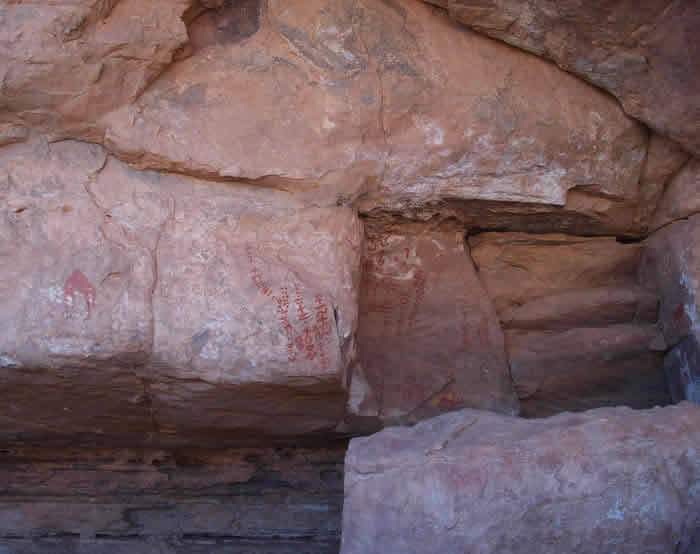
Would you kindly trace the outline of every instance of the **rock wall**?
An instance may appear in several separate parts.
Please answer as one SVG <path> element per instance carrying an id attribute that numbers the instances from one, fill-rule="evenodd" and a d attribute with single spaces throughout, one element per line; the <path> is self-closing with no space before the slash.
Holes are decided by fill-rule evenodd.
<path id="1" fill-rule="evenodd" d="M 8 475 L 0 518 L 0 551 L 12 540 L 11 551 L 204 551 L 337 552 L 339 517 L 336 485 L 319 484 L 315 460 L 340 460 L 326 443 L 467 408 L 491 413 L 485 435 L 557 424 L 515 420 L 621 404 L 640 409 L 698 397 L 700 340 L 697 316 L 700 222 L 700 79 L 697 0 L 674 3 L 420 0 L 153 0 L 77 0 L 47 3 L 6 0 L 0 4 L 0 467 Z M 262 449 L 258 472 L 226 483 L 211 476 L 212 467 L 246 466 L 244 447 Z M 70 475 L 43 505 L 34 483 L 50 483 L 56 474 Z M 272 447 L 306 446 L 281 470 Z M 103 494 L 96 482 L 119 497 L 88 510 L 85 497 Z M 177 461 L 183 450 L 203 452 L 191 473 Z M 244 532 L 222 514 L 243 514 L 259 523 Z M 307 495 L 331 495 L 328 522 Z M 147 460 L 167 459 L 169 486 Z M 662 421 L 675 411 L 654 411 L 639 416 Z M 218 515 L 199 528 L 205 504 Z M 623 422 L 614 440 L 637 430 Z M 675 527 L 654 545 L 670 545 Z M 679 450 L 655 435 L 649 443 Z M 269 490 L 276 500 L 255 504 Z M 557 419 L 575 427 L 582 419 Z M 144 486 L 122 485 L 134 477 Z"/>

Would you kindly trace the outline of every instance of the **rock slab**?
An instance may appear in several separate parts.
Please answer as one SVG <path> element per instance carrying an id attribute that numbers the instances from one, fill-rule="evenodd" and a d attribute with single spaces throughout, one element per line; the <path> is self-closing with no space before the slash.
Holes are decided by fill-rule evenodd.
<path id="1" fill-rule="evenodd" d="M 700 535 L 700 464 L 697 453 L 700 442 L 700 406 L 685 403 L 641 412 L 625 408 L 604 408 L 577 414 L 568 413 L 541 420 L 525 420 L 466 409 L 421 422 L 412 428 L 390 428 L 369 437 L 352 439 L 346 458 L 345 497 L 341 554 L 505 553 L 582 554 L 695 553 Z"/>
<path id="2" fill-rule="evenodd" d="M 402 233 L 398 231 L 368 237 L 365 244 L 358 328 L 359 371 L 366 378 L 364 396 L 354 375 L 350 401 L 351 410 L 360 415 L 376 415 L 385 421 L 413 421 L 448 410 L 464 407 L 491 409 L 509 414 L 518 413 L 518 403 L 513 391 L 505 352 L 502 332 L 490 300 L 478 278 L 462 233 L 430 231 Z"/>

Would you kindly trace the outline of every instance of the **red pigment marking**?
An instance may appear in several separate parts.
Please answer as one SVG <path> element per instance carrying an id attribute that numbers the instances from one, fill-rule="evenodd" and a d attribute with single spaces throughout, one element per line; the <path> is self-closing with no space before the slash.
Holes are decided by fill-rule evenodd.
<path id="1" fill-rule="evenodd" d="M 295 302 L 299 316 L 299 319 L 303 321 L 307 320 L 311 316 L 305 309 L 303 298 L 297 285 L 296 289 Z"/>
<path id="2" fill-rule="evenodd" d="M 450 392 L 445 395 L 439 398 L 435 406 L 442 409 L 452 409 L 457 406 L 460 401 L 456 396 L 454 392 Z"/>
<path id="3" fill-rule="evenodd" d="M 279 319 L 285 331 L 287 338 L 287 343 L 288 361 L 296 361 L 296 353 L 294 349 L 295 344 L 294 337 L 294 330 L 288 318 L 289 300 L 288 291 L 286 287 L 282 287 L 280 297 L 274 296 L 272 298 L 276 303 L 276 307 Z"/>
<path id="4" fill-rule="evenodd" d="M 673 317 L 676 322 L 680 322 L 685 314 L 684 306 L 683 304 L 679 304 L 673 313 Z"/>
<path id="5" fill-rule="evenodd" d="M 96 294 L 96 289 L 80 270 L 76 269 L 69 277 L 64 286 L 64 307 L 67 312 L 70 307 L 76 303 L 76 296 L 78 292 L 83 295 L 87 307 L 88 319 L 90 318 L 92 309 L 94 305 Z"/>
<path id="6" fill-rule="evenodd" d="M 260 292 L 265 296 L 270 296 L 272 291 L 265 281 L 264 281 L 258 268 L 255 263 L 255 260 L 253 254 L 253 250 L 250 245 L 246 245 L 245 249 L 251 267 L 250 271 L 251 279 L 253 283 Z"/>
<path id="7" fill-rule="evenodd" d="M 315 296 L 315 307 L 314 305 L 315 321 L 314 330 L 318 344 L 319 354 L 322 368 L 327 370 L 328 364 L 328 359 L 325 349 L 325 345 L 332 332 L 329 318 L 328 309 L 321 295 L 320 294 Z"/>

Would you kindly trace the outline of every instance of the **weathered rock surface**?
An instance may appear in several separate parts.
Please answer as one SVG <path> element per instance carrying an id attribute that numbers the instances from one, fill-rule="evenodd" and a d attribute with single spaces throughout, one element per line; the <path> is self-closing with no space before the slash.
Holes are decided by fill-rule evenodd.
<path id="1" fill-rule="evenodd" d="M 653 216 L 652 227 L 656 229 L 671 222 L 700 212 L 700 159 L 694 158 L 687 162 L 683 167 L 667 185 L 657 209 Z"/>
<path id="2" fill-rule="evenodd" d="M 675 143 L 657 134 L 651 134 L 649 142 L 646 159 L 640 180 L 640 193 L 638 219 L 643 230 L 648 231 L 650 227 L 655 228 L 660 225 L 651 218 L 658 218 L 657 209 L 667 186 L 688 161 L 689 155 Z M 660 212 L 666 211 L 663 207 Z"/>
<path id="3" fill-rule="evenodd" d="M 534 331 L 506 330 L 505 335 L 512 377 L 522 404 L 522 415 L 526 417 L 541 417 L 565 411 L 579 411 L 602 406 L 626 405 L 635 408 L 646 408 L 670 403 L 663 371 L 663 355 L 656 346 L 661 336 L 657 325 L 628 323 L 589 328 L 578 326 L 562 331 L 538 330 Z"/>
<path id="4" fill-rule="evenodd" d="M 179 552 L 315 554 L 338 552 L 343 494 L 343 444 L 321 448 L 299 448 L 215 450 L 183 449 L 176 451 L 134 449 L 130 450 L 40 449 L 20 448 L 5 450 L 0 460 L 0 552 L 64 553 Z"/>
<path id="5" fill-rule="evenodd" d="M 408 428 L 390 428 L 368 438 L 352 439 L 346 458 L 342 554 L 405 553 L 553 553 L 692 553 L 700 543 L 700 465 L 697 460 L 697 446 L 700 442 L 700 406 L 688 403 L 641 412 L 623 408 L 594 410 L 580 414 L 563 414 L 544 420 L 524 420 L 471 410 L 446 414 Z"/>
<path id="6" fill-rule="evenodd" d="M 598 0 L 594 2 L 535 0 L 486 0 L 478 2 L 463 0 L 447 0 L 447 7 L 452 17 L 483 33 L 552 60 L 560 66 L 609 91 L 619 99 L 627 113 L 643 121 L 658 132 L 678 142 L 696 155 L 700 154 L 700 43 L 696 30 L 700 24 L 700 6 L 696 0 L 671 3 L 661 0 L 648 1 L 641 4 L 633 0 Z"/>
<path id="7" fill-rule="evenodd" d="M 524 416 L 544 416 L 564 410 L 580 410 L 603 405 L 624 404 L 641 408 L 669 402 L 662 370 L 663 339 L 657 325 L 658 297 L 651 287 L 643 287 L 638 276 L 643 244 L 621 244 L 613 238 L 585 238 L 558 234 L 532 235 L 517 233 L 483 233 L 469 238 L 473 258 L 479 270 L 479 275 L 495 306 L 504 328 L 511 373 Z"/>
<path id="8" fill-rule="evenodd" d="M 684 339 L 671 350 L 667 355 L 664 362 L 664 368 L 671 395 L 675 403 L 685 399 L 700 404 L 700 347 L 696 336 L 689 336 Z"/>
<path id="9" fill-rule="evenodd" d="M 461 233 L 440 232 L 406 233 L 395 232 L 370 236 L 365 245 L 358 329 L 359 365 L 354 376 L 350 400 L 351 412 L 364 416 L 377 416 L 384 421 L 412 421 L 448 410 L 463 407 L 489 409 L 511 414 L 518 412 L 517 399 L 513 392 L 501 331 L 495 311 L 477 276 Z"/>
<path id="10" fill-rule="evenodd" d="M 264 10 L 254 2 L 227 4 L 196 19 L 190 27 L 193 56 L 176 63 L 135 102 L 103 118 L 108 147 L 139 166 L 243 179 L 294 190 L 314 190 L 314 196 L 343 201 L 363 195 L 362 209 L 404 210 L 449 199 L 474 199 L 565 206 L 568 191 L 575 189 L 587 199 L 571 205 L 571 212 L 583 211 L 594 223 L 613 218 L 619 227 L 633 227 L 640 175 L 648 138 L 642 128 L 624 115 L 614 100 L 541 60 L 456 27 L 442 12 L 409 0 L 392 3 L 338 0 L 300 3 L 268 2 Z"/>
<path id="11" fill-rule="evenodd" d="M 95 125 L 100 116 L 120 106 L 134 101 L 146 88 L 172 61 L 177 51 L 187 43 L 188 35 L 182 16 L 193 0 L 182 0 L 143 2 L 139 0 L 74 0 L 67 2 L 3 2 L 0 20 L 0 120 L 20 121 L 58 136 L 73 136 L 96 140 L 104 133 Z"/>
<path id="12" fill-rule="evenodd" d="M 642 267 L 644 281 L 658 288 L 660 299 L 659 319 L 667 345 L 672 346 L 688 335 L 700 336 L 700 296 L 698 292 L 700 288 L 700 215 L 696 215 L 684 220 L 673 223 L 653 233 L 647 241 Z"/>
<path id="13" fill-rule="evenodd" d="M 347 208 L 318 208 L 301 205 L 286 193 L 210 183 L 173 175 L 135 171 L 106 156 L 100 147 L 68 141 L 53 144 L 37 141 L 0 149 L 5 175 L 1 185 L 3 209 L 0 278 L 0 337 L 3 384 L 2 434 L 32 433 L 35 437 L 81 433 L 92 435 L 130 435 L 129 440 L 208 440 L 206 433 L 300 434 L 334 426 L 342 417 L 345 400 L 346 368 L 353 359 L 362 228 L 355 215 Z M 30 399 L 42 396 L 39 406 Z"/>
<path id="14" fill-rule="evenodd" d="M 469 238 L 472 256 L 478 268 L 480 276 L 499 314 L 506 314 L 506 321 L 512 317 L 513 310 L 527 307 L 528 303 L 566 293 L 589 291 L 597 303 L 608 292 L 610 298 L 616 298 L 624 295 L 616 289 L 624 289 L 629 292 L 629 285 L 636 282 L 638 269 L 643 246 L 639 244 L 624 244 L 616 241 L 614 237 L 594 238 L 578 237 L 559 234 L 540 234 L 507 233 L 483 233 Z M 649 303 L 648 295 L 640 289 L 638 299 L 639 303 Z M 606 318 L 605 314 L 590 313 L 591 320 Z M 589 322 L 584 318 L 577 318 L 577 322 L 583 324 Z M 561 310 L 567 310 L 567 303 L 561 302 Z"/>

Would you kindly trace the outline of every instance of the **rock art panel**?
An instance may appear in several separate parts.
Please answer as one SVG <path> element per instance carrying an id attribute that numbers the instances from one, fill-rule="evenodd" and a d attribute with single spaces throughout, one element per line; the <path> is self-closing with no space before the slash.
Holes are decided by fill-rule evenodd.
<path id="1" fill-rule="evenodd" d="M 670 3 L 660 0 L 648 1 L 641 5 L 633 0 L 617 1 L 606 0 L 583 3 L 572 0 L 553 2 L 546 0 L 488 0 L 476 3 L 463 0 L 448 0 L 447 5 L 451 17 L 483 33 L 552 60 L 559 66 L 608 91 L 617 97 L 628 114 L 643 121 L 659 133 L 678 142 L 690 152 L 700 155 L 700 43 L 697 39 L 697 28 L 700 23 L 700 12 L 697 1 Z"/>
<path id="2" fill-rule="evenodd" d="M 346 207 L 308 207 L 284 192 L 202 181 L 175 175 L 137 171 L 106 155 L 100 147 L 71 141 L 52 143 L 36 141 L 3 148 L 5 176 L 0 185 L 4 209 L 2 221 L 0 335 L 4 403 L 0 431 L 4 436 L 28 433 L 37 440 L 76 434 L 157 444 L 206 443 L 221 435 L 229 441 L 257 435 L 296 435 L 330 428 L 342 420 L 348 377 L 345 370 L 354 358 L 362 228 L 355 214 Z"/>
<path id="3" fill-rule="evenodd" d="M 161 435 L 177 440 L 194 435 L 236 433 L 298 434 L 330 428 L 342 419 L 347 377 L 344 371 L 353 358 L 362 229 L 356 216 L 349 208 L 318 208 L 305 206 L 286 193 L 241 185 L 235 187 L 158 173 L 134 171 L 115 161 L 109 162 L 94 189 L 121 225 L 145 229 L 154 225 L 154 262 L 158 274 L 153 290 L 153 349 L 148 371 L 153 412 Z M 196 410 L 183 410 L 183 406 L 201 406 Z M 130 197 L 138 201 L 123 202 Z"/>
<path id="4" fill-rule="evenodd" d="M 700 407 L 690 402 L 675 406 L 636 412 L 624 407 L 598 409 L 579 414 L 562 414 L 542 420 L 526 420 L 473 410 L 463 410 L 424 421 L 411 428 L 390 428 L 369 437 L 352 439 L 346 457 L 342 539 L 341 554 L 407 553 L 562 553 L 694 553 L 700 521 L 700 496 L 697 485 L 700 469 L 695 453 L 700 436 Z"/>
<path id="5" fill-rule="evenodd" d="M 611 237 L 595 238 L 576 237 L 559 234 L 483 233 L 469 238 L 473 256 L 481 278 L 493 301 L 505 331 L 506 347 L 515 388 L 521 401 L 522 416 L 539 417 L 566 410 L 581 410 L 600 406 L 621 404 L 642 408 L 669 402 L 662 369 L 662 353 L 666 345 L 656 324 L 659 300 L 652 286 L 645 285 L 639 274 L 644 245 L 640 243 L 622 244 Z"/>
<path id="6" fill-rule="evenodd" d="M 449 199 L 521 202 L 545 206 L 566 206 L 568 191 L 576 191 L 580 198 L 569 206 L 573 213 L 584 212 L 594 226 L 614 218 L 619 226 L 633 228 L 647 138 L 644 128 L 625 116 L 613 99 L 546 62 L 457 27 L 442 11 L 408 0 L 390 3 L 335 0 L 295 3 L 269 1 L 263 11 L 255 2 L 227 3 L 196 18 L 190 26 L 192 56 L 174 65 L 134 103 L 103 117 L 108 147 L 130 162 L 145 167 L 239 179 L 290 190 L 310 192 L 314 197 L 343 202 L 362 197 L 361 210 L 384 209 L 404 211 Z M 629 222 L 621 224 L 622 211 Z"/>
<path id="7" fill-rule="evenodd" d="M 370 235 L 365 245 L 358 326 L 359 369 L 366 387 L 364 397 L 351 398 L 351 411 L 361 415 L 376 415 L 386 422 L 413 421 L 448 410 L 469 406 L 517 414 L 517 400 L 514 395 L 503 345 L 503 336 L 490 301 L 478 279 L 461 233 L 427 231 L 414 233 L 394 232 Z"/>
<path id="8" fill-rule="evenodd" d="M 70 141 L 51 143 L 40 140 L 0 148 L 0 194 L 2 209 L 0 228 L 0 365 L 3 376 L 0 386 L 3 401 L 0 418 L 0 435 L 4 438 L 24 433 L 27 437 L 58 436 L 83 433 L 98 436 L 109 433 L 138 438 L 153 430 L 143 383 L 132 367 L 145 361 L 150 351 L 152 322 L 150 308 L 150 291 L 154 282 L 154 269 L 149 251 L 119 238 L 102 207 L 96 202 L 92 190 L 94 179 L 107 161 L 101 147 Z"/>

